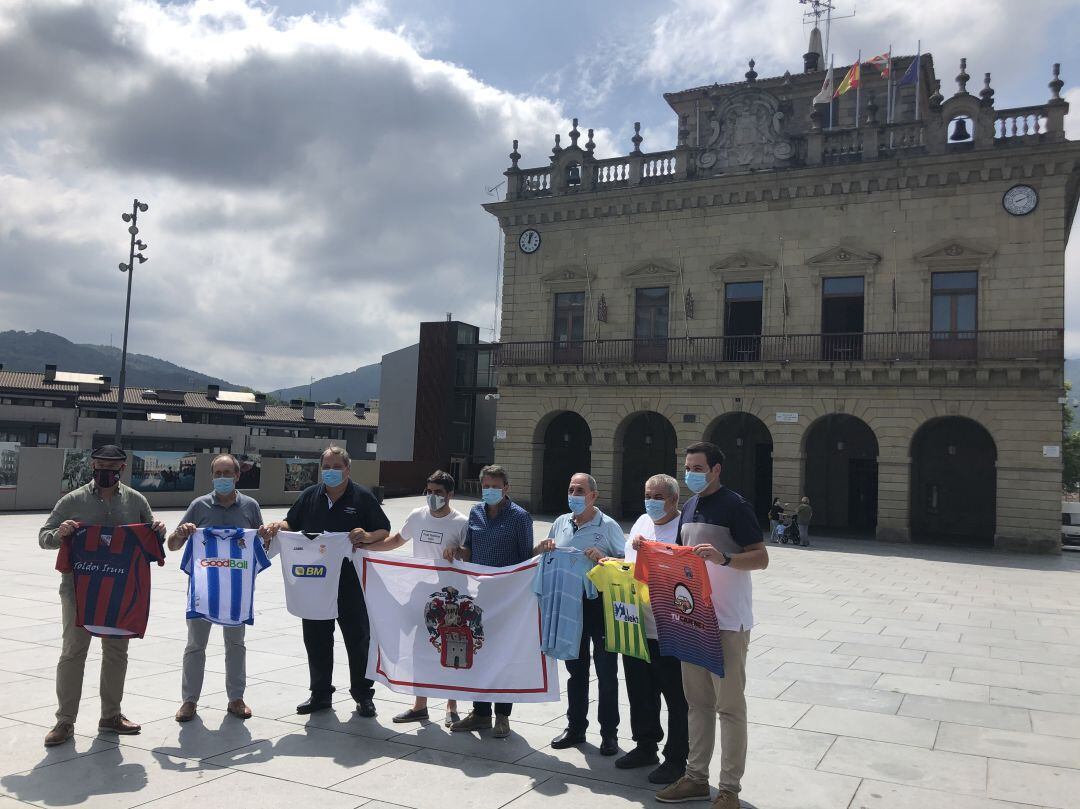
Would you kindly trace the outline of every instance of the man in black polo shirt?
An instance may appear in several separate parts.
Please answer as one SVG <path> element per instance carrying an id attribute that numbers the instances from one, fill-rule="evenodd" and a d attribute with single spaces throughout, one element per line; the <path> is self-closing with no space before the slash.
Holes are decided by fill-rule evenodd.
<path id="1" fill-rule="evenodd" d="M 330 445 L 321 456 L 321 482 L 304 490 L 287 513 L 286 520 L 267 525 L 267 535 L 272 536 L 281 530 L 311 533 L 328 532 L 348 532 L 353 548 L 389 537 L 390 523 L 371 490 L 350 480 L 350 457 L 344 449 Z M 365 601 L 354 566 L 347 562 L 342 568 L 339 581 L 337 621 L 341 629 L 348 656 L 350 672 L 350 692 L 362 717 L 375 717 L 376 709 L 373 700 L 373 683 L 366 675 L 370 631 Z M 334 620 L 303 620 L 303 636 L 309 663 L 311 697 L 296 708 L 300 715 L 331 708 L 334 637 Z"/>

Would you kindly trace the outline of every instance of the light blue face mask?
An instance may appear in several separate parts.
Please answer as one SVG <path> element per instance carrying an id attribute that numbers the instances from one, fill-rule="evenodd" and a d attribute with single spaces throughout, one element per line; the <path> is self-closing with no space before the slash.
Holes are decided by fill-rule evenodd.
<path id="1" fill-rule="evenodd" d="M 341 484 L 343 480 L 343 471 L 339 469 L 321 469 L 321 479 L 324 485 L 328 487 L 335 487 Z"/>
<path id="2" fill-rule="evenodd" d="M 687 471 L 684 474 L 684 481 L 688 489 L 696 495 L 708 487 L 707 473 Z"/>
<path id="3" fill-rule="evenodd" d="M 494 506 L 500 503 L 504 496 L 502 488 L 483 488 L 482 493 L 482 499 L 485 504 L 490 506 Z"/>
<path id="4" fill-rule="evenodd" d="M 568 505 L 571 511 L 575 515 L 579 515 L 583 513 L 586 508 L 586 497 L 577 495 L 568 495 Z"/>
<path id="5" fill-rule="evenodd" d="M 222 477 L 212 479 L 213 488 L 215 493 L 220 496 L 227 496 L 233 493 L 235 489 L 235 480 L 230 477 Z"/>
<path id="6" fill-rule="evenodd" d="M 644 507 L 647 514 L 654 522 L 662 518 L 666 512 L 666 504 L 664 500 L 646 499 L 644 502 Z"/>

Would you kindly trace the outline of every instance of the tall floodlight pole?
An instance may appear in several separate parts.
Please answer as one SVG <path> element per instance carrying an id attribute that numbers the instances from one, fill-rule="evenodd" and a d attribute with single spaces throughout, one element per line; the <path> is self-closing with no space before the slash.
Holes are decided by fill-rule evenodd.
<path id="1" fill-rule="evenodd" d="M 137 225 L 138 212 L 147 212 L 149 206 L 135 198 L 131 213 L 122 214 L 123 221 L 129 223 L 128 231 L 130 235 L 129 263 L 120 263 L 119 270 L 128 274 L 121 366 L 119 379 L 114 444 L 121 447 L 121 442 L 126 382 L 126 367 L 133 271 L 136 258 L 140 265 L 148 260 L 141 251 L 146 249 L 147 245 L 136 237 L 139 232 Z"/>

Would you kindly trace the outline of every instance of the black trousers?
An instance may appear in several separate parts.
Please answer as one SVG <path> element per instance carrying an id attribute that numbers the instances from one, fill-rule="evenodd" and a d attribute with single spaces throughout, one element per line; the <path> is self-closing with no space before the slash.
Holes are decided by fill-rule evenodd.
<path id="1" fill-rule="evenodd" d="M 478 716 L 491 716 L 492 712 L 492 703 L 488 702 L 473 702 L 473 712 Z M 496 715 L 510 717 L 512 709 L 512 704 L 508 703 L 494 703 L 494 710 Z"/>
<path id="2" fill-rule="evenodd" d="M 684 766 L 688 755 L 688 707 L 682 687 L 681 661 L 671 656 L 661 656 L 658 641 L 648 638 L 651 662 L 624 655 L 623 666 L 630 707 L 630 718 L 633 739 L 638 747 L 657 749 L 664 736 L 660 720 L 661 696 L 666 704 L 668 712 L 668 733 L 663 755 L 666 762 Z"/>
<path id="3" fill-rule="evenodd" d="M 620 719 L 618 703 L 617 654 L 606 651 L 605 643 L 604 620 L 601 598 L 592 599 L 583 598 L 582 633 L 578 659 L 565 662 L 569 677 L 567 686 L 568 708 L 567 714 L 568 728 L 574 732 L 584 732 L 589 723 L 587 718 L 589 699 L 590 665 L 590 649 L 598 680 L 598 717 L 602 736 L 616 736 Z"/>
<path id="4" fill-rule="evenodd" d="M 338 593 L 338 623 L 346 647 L 350 672 L 350 693 L 355 701 L 374 697 L 373 681 L 366 677 L 370 632 L 366 605 L 354 565 L 347 559 L 341 570 Z M 302 620 L 304 644 L 307 652 L 310 677 L 310 690 L 314 698 L 328 697 L 336 690 L 332 684 L 335 620 Z"/>

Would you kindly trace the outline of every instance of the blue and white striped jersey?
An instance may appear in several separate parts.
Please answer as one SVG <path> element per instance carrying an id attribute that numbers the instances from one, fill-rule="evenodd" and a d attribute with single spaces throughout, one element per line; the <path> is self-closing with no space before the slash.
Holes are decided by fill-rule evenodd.
<path id="1" fill-rule="evenodd" d="M 189 584 L 186 617 L 190 619 L 200 618 L 215 623 L 228 626 L 253 623 L 253 595 L 256 575 L 271 565 L 256 531 L 248 529 L 229 527 L 210 527 L 197 530 L 188 540 L 181 563 L 181 569 L 189 575 Z"/>

